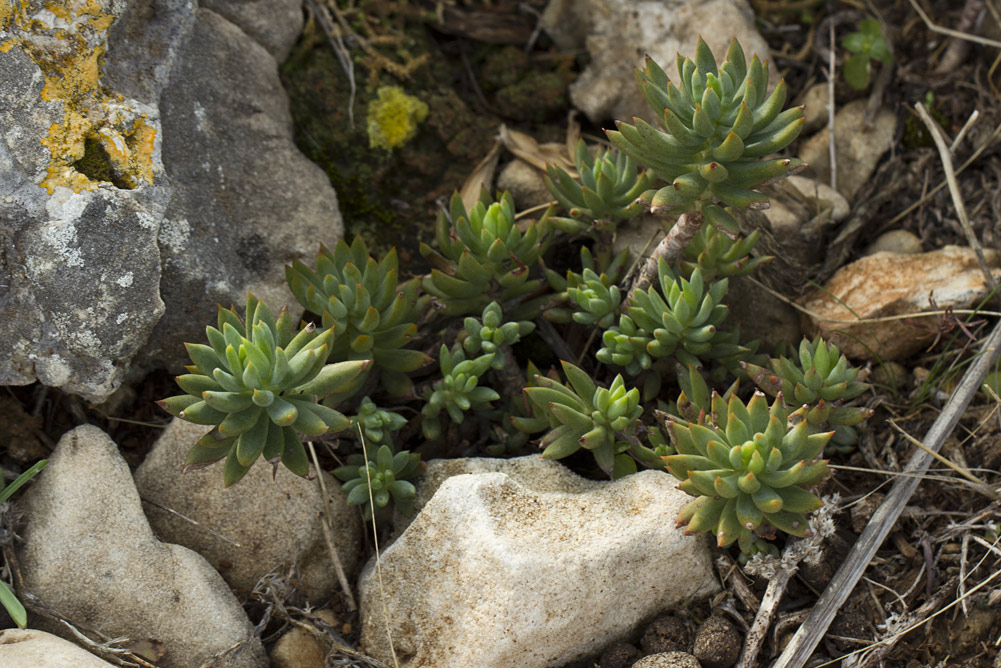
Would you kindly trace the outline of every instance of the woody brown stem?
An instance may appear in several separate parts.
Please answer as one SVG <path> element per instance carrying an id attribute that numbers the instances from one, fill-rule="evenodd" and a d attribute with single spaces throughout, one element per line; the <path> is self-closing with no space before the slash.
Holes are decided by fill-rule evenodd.
<path id="1" fill-rule="evenodd" d="M 684 250 L 701 228 L 704 220 L 701 210 L 682 214 L 668 233 L 655 248 L 641 270 L 639 275 L 629 292 L 628 301 L 632 301 L 632 297 L 636 291 L 646 289 L 654 280 L 658 273 L 659 260 L 663 258 L 668 265 L 672 265 L 679 260 Z"/>

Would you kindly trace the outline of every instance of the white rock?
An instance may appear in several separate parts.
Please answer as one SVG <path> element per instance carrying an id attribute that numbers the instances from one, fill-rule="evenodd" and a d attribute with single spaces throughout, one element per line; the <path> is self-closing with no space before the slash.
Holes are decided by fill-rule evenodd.
<path id="1" fill-rule="evenodd" d="M 205 557 L 239 594 L 249 592 L 261 576 L 296 559 L 298 568 L 300 588 L 311 601 L 319 602 L 339 588 L 322 529 L 324 505 L 316 480 L 300 478 L 280 465 L 272 478 L 273 468 L 262 460 L 258 462 L 240 482 L 226 489 L 222 481 L 222 463 L 183 473 L 184 460 L 188 450 L 209 428 L 174 419 L 135 474 L 136 485 L 143 499 L 151 502 L 143 506 L 154 530 L 163 540 L 190 548 Z M 333 516 L 333 539 L 345 572 L 352 573 L 359 559 L 360 522 L 357 509 L 348 507 L 338 482 L 327 473 L 323 473 Z M 157 507 L 153 503 L 173 510 L 199 523 L 195 525 L 174 514 Z M 237 543 L 239 547 L 227 542 L 222 536 Z"/>
<path id="2" fill-rule="evenodd" d="M 544 173 L 528 163 L 520 159 L 514 159 L 503 167 L 498 175 L 497 186 L 499 190 L 511 192 L 518 210 L 523 210 L 550 202 L 554 199 L 544 181 Z"/>
<path id="3" fill-rule="evenodd" d="M 39 597 L 40 601 L 82 627 L 90 628 L 110 637 L 153 638 L 165 644 L 166 654 L 157 664 L 162 668 L 191 668 L 252 636 L 252 624 L 222 579 L 201 556 L 186 548 L 157 541 L 147 523 L 131 475 L 114 442 L 98 428 L 89 425 L 76 428 L 61 438 L 47 467 L 23 499 L 26 522 L 20 558 L 26 589 Z M 259 639 L 254 639 L 243 651 L 215 664 L 220 668 L 262 668 L 268 663 Z"/>
<path id="4" fill-rule="evenodd" d="M 777 238 L 802 232 L 802 226 L 815 217 L 827 211 L 828 220 L 833 223 L 843 221 L 850 214 L 850 206 L 846 198 L 825 183 L 807 177 L 792 175 L 780 181 L 777 186 L 789 194 L 789 199 L 782 197 L 771 197 L 771 205 L 764 212 L 772 227 L 773 232 Z M 814 240 L 818 245 L 820 240 Z"/>
<path id="5" fill-rule="evenodd" d="M 922 252 L 922 243 L 919 237 L 910 231 L 904 230 L 892 230 L 882 234 L 865 249 L 862 255 L 871 255 L 878 252 L 885 251 L 904 254 L 913 254 Z"/>
<path id="6" fill-rule="evenodd" d="M 797 103 L 805 106 L 804 115 L 803 133 L 813 132 L 828 124 L 829 112 L 828 108 L 829 92 L 827 82 L 822 82 L 811 86 L 800 98 Z"/>
<path id="7" fill-rule="evenodd" d="M 574 50 L 586 47 L 591 59 L 586 69 L 570 88 L 572 103 L 595 122 L 611 119 L 628 121 L 634 116 L 655 120 L 636 83 L 633 72 L 634 66 L 642 67 L 647 53 L 673 78 L 676 74 L 676 56 L 678 52 L 693 57 L 697 36 L 701 34 L 720 61 L 724 58 L 731 39 L 736 35 L 749 59 L 754 52 L 764 59 L 770 57 L 767 44 L 754 27 L 754 15 L 745 0 L 672 0 L 635 2 L 631 0 L 552 0 L 542 16 L 542 26 L 562 50 Z"/>
<path id="8" fill-rule="evenodd" d="M 866 100 L 856 100 L 837 110 L 835 117 L 835 145 L 837 169 L 837 190 L 850 201 L 863 185 L 870 179 L 876 168 L 880 158 L 892 145 L 897 123 L 895 112 L 888 109 L 880 109 L 876 116 L 873 126 L 869 127 L 863 122 Z M 809 172 L 821 183 L 830 183 L 829 131 L 826 127 L 803 143 L 798 156 L 809 164 Z"/>
<path id="9" fill-rule="evenodd" d="M 647 471 L 613 482 L 592 482 L 555 468 L 537 455 L 497 466 L 512 471 L 458 475 L 445 480 L 399 539 L 381 554 L 381 581 L 373 559 L 360 577 L 362 645 L 374 658 L 391 661 L 386 639 L 386 617 L 401 667 L 434 666 L 438 668 L 540 668 L 559 665 L 596 652 L 661 610 L 718 591 L 706 541 L 674 529 L 674 517 L 691 498 L 676 489 L 674 480 L 663 472 Z M 470 469 L 493 468 L 481 460 L 471 460 Z"/>
<path id="10" fill-rule="evenodd" d="M 114 666 L 68 641 L 51 634 L 32 629 L 7 629 L 0 631 L 0 665 L 4 668 L 109 668 Z"/>
<path id="11" fill-rule="evenodd" d="M 849 358 L 889 361 L 903 359 L 926 346 L 936 338 L 938 322 L 935 316 L 860 323 L 856 321 L 932 310 L 931 297 L 939 308 L 968 308 L 981 301 L 989 293 L 973 250 L 965 247 L 947 246 L 936 251 L 913 254 L 881 252 L 860 259 L 840 269 L 824 286 L 805 295 L 799 302 L 812 314 L 804 317 L 804 331 L 811 336 L 818 333 L 838 345 Z M 986 260 L 996 278 L 1001 275 L 1001 252 L 985 248 Z"/>

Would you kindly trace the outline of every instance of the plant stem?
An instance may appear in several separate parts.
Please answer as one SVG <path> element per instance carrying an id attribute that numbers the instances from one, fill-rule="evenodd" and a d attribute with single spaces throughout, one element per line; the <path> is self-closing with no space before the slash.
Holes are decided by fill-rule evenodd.
<path id="1" fill-rule="evenodd" d="M 664 259 L 668 265 L 672 265 L 679 260 L 684 250 L 701 228 L 704 221 L 701 211 L 694 211 L 682 214 L 668 233 L 657 245 L 641 270 L 639 275 L 629 292 L 627 301 L 631 302 L 635 292 L 646 289 L 658 274 L 659 259 Z"/>

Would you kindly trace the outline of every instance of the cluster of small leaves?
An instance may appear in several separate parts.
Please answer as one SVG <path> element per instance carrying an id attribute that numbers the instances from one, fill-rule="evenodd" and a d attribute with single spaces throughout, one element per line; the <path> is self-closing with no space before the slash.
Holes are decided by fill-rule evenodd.
<path id="1" fill-rule="evenodd" d="M 344 483 L 341 488 L 347 495 L 347 502 L 351 505 L 363 506 L 363 516 L 367 521 L 387 507 L 391 499 L 395 508 L 408 517 L 413 515 L 413 500 L 417 490 L 409 480 L 418 476 L 421 470 L 420 455 L 406 451 L 394 453 L 389 445 L 383 444 L 378 447 L 373 458 L 366 463 L 364 455 L 356 454 L 349 457 L 348 464 L 334 470 L 333 474 Z"/>
<path id="2" fill-rule="evenodd" d="M 668 426 L 676 453 L 663 458 L 668 471 L 682 482 L 678 487 L 696 498 L 682 509 L 677 518 L 678 526 L 686 526 L 686 533 L 709 532 L 715 534 L 719 547 L 725 547 L 737 542 L 743 554 L 749 556 L 759 552 L 778 553 L 770 542 L 777 530 L 802 537 L 810 530 L 805 514 L 820 507 L 823 503 L 809 489 L 828 474 L 827 461 L 818 459 L 831 435 L 827 433 L 810 434 L 804 408 L 789 414 L 781 397 L 776 398 L 769 409 L 764 393 L 756 392 L 746 405 L 734 394 L 727 403 L 717 394 L 713 394 L 711 413 L 702 412 L 697 422 L 671 421 Z"/>
<path id="3" fill-rule="evenodd" d="M 864 407 L 844 405 L 869 389 L 870 385 L 864 381 L 867 374 L 862 370 L 851 366 L 846 358 L 835 345 L 826 342 L 819 336 L 812 341 L 804 338 L 799 347 L 797 359 L 769 358 L 770 371 L 760 366 L 748 363 L 741 364 L 753 382 L 772 397 L 781 395 L 798 406 L 807 405 L 806 419 L 814 431 L 834 429 L 831 447 L 840 452 L 847 452 L 853 448 L 858 438 L 856 426 L 872 415 L 872 410 Z"/>
<path id="4" fill-rule="evenodd" d="M 410 384 L 406 374 L 433 362 L 423 351 L 404 349 L 417 332 L 416 322 L 427 301 L 427 297 L 419 297 L 420 282 L 416 278 L 399 285 L 397 255 L 394 247 L 379 263 L 369 255 L 368 248 L 359 235 L 350 246 L 342 238 L 332 251 L 321 245 L 316 271 L 297 260 L 286 268 L 287 283 L 298 301 L 309 311 L 321 317 L 324 328 L 333 327 L 337 334 L 330 356 L 338 360 L 370 359 L 381 372 L 381 383 L 400 395 L 410 393 Z M 361 375 L 353 387 L 344 390 L 349 393 L 357 389 L 366 378 Z"/>
<path id="5" fill-rule="evenodd" d="M 742 347 L 721 341 L 717 329 L 727 315 L 727 308 L 723 301 L 728 288 L 727 279 L 716 281 L 707 286 L 698 267 L 693 270 L 691 280 L 680 277 L 661 259 L 658 269 L 660 288 L 652 287 L 645 291 L 636 290 L 627 306 L 627 313 L 620 316 L 618 324 L 607 329 L 603 336 L 604 347 L 596 354 L 600 362 L 624 367 L 632 376 L 650 368 L 655 359 L 673 356 L 684 364 L 700 365 L 699 357 L 712 358 L 741 352 Z"/>
<path id="6" fill-rule="evenodd" d="M 491 388 L 479 385 L 480 378 L 489 370 L 495 353 L 487 353 L 472 359 L 466 359 L 461 347 L 457 347 L 451 352 L 444 343 L 441 347 L 439 360 L 442 377 L 431 385 L 424 388 L 422 396 L 425 402 L 422 412 L 422 424 L 424 436 L 429 439 L 436 439 L 443 433 L 439 416 L 444 410 L 454 423 L 461 424 L 464 420 L 466 412 L 472 410 L 485 410 L 491 408 L 490 403 L 500 398 L 499 394 Z"/>
<path id="7" fill-rule="evenodd" d="M 756 229 L 748 236 L 736 239 L 731 238 L 711 225 L 703 225 L 689 244 L 685 247 L 683 257 L 680 265 L 683 273 L 689 277 L 697 267 L 701 270 L 705 281 L 712 281 L 721 276 L 730 277 L 745 276 L 750 274 L 760 266 L 769 262 L 774 258 L 767 256 L 752 257 L 751 253 L 760 238 L 760 231 Z"/>
<path id="8" fill-rule="evenodd" d="M 627 389 L 621 375 L 616 376 L 609 388 L 600 387 L 581 369 L 567 362 L 562 364 L 569 386 L 544 376 L 536 376 L 534 386 L 525 388 L 525 394 L 546 418 L 549 430 L 541 440 L 542 457 L 561 460 L 583 448 L 590 451 L 599 467 L 611 477 L 617 478 L 637 471 L 637 460 L 649 465 L 655 458 L 653 451 L 641 445 L 635 437 L 643 410 L 640 404 L 640 392 L 636 389 Z M 538 428 L 538 420 L 515 420 L 516 426 L 527 430 Z"/>
<path id="9" fill-rule="evenodd" d="M 458 192 L 451 198 L 449 215 L 440 212 L 436 232 L 437 251 L 422 242 L 420 251 L 433 267 L 431 273 L 422 280 L 425 291 L 441 301 L 444 316 L 477 315 L 493 300 L 506 304 L 516 303 L 510 315 L 516 320 L 531 319 L 538 315 L 546 297 L 531 299 L 543 286 L 543 279 L 530 279 L 530 268 L 539 260 L 548 242 L 549 223 L 545 217 L 540 222 L 530 221 L 524 230 L 516 223 L 513 199 L 509 193 L 502 194 L 499 201 L 493 201 L 484 190 L 479 202 L 468 212 Z"/>
<path id="10" fill-rule="evenodd" d="M 249 294 L 246 307 L 246 324 L 233 309 L 218 309 L 218 328 L 208 326 L 206 332 L 209 344 L 185 344 L 193 365 L 187 367 L 188 373 L 177 377 L 176 382 L 187 393 L 159 401 L 159 405 L 176 417 L 213 428 L 192 447 L 185 460 L 188 466 L 204 465 L 225 458 L 223 477 L 227 487 L 241 479 L 260 456 L 272 462 L 280 461 L 292 472 L 304 476 L 308 473 L 308 459 L 298 433 L 314 436 L 339 431 L 348 426 L 349 420 L 339 412 L 315 401 L 319 397 L 343 391 L 371 364 L 367 359 L 326 364 L 334 339 L 334 328 L 328 328 L 319 333 L 312 324 L 296 331 L 285 308 L 276 320 L 266 304 Z"/>
<path id="11" fill-rule="evenodd" d="M 362 399 L 357 414 L 351 417 L 352 422 L 361 430 L 362 436 L 368 444 L 378 445 L 391 443 L 391 433 L 400 430 L 407 422 L 406 418 L 397 413 L 381 409 L 367 396 Z"/>
<path id="12" fill-rule="evenodd" d="M 464 329 L 459 338 L 465 352 L 474 355 L 481 353 L 495 354 L 491 364 L 492 369 L 501 369 L 504 365 L 504 357 L 501 346 L 510 346 L 529 334 L 536 328 L 532 321 L 503 322 L 503 313 L 499 304 L 491 302 L 484 310 L 480 319 L 468 317 L 464 320 Z"/>
<path id="13" fill-rule="evenodd" d="M 886 65 L 891 65 L 893 61 L 893 55 L 888 46 L 882 26 L 879 21 L 869 18 L 860 21 L 859 31 L 845 36 L 842 41 L 842 47 L 852 53 L 843 66 L 844 76 L 847 83 L 857 90 L 864 90 L 869 85 L 873 60 L 877 60 Z"/>
<path id="14" fill-rule="evenodd" d="M 637 81 L 647 101 L 663 125 L 666 133 L 637 118 L 634 125 L 618 123 L 617 130 L 607 132 L 610 141 L 670 184 L 647 195 L 653 211 L 697 212 L 734 239 L 739 233 L 739 226 L 727 208 L 765 208 L 769 199 L 752 189 L 801 168 L 802 162 L 793 158 L 760 159 L 785 147 L 797 137 L 803 126 L 803 107 L 794 107 L 783 111 L 788 86 L 781 80 L 771 95 L 767 95 L 768 66 L 753 55 L 749 65 L 737 40 L 732 41 L 725 61 L 718 66 L 709 46 L 699 37 L 694 60 L 678 55 L 679 85 L 674 85 L 658 64 L 648 57 L 645 68 L 636 72 Z"/>
<path id="15" fill-rule="evenodd" d="M 563 168 L 553 165 L 548 165 L 545 183 L 558 202 L 569 212 L 570 218 L 553 218 L 554 224 L 562 231 L 570 233 L 585 231 L 592 225 L 614 229 L 617 223 L 634 217 L 643 211 L 644 206 L 639 196 L 656 182 L 654 175 L 645 171 L 638 171 L 634 159 L 627 154 L 610 150 L 599 149 L 594 158 L 583 140 L 578 139 L 574 148 L 574 159 L 581 182 L 577 182 Z"/>
<path id="16" fill-rule="evenodd" d="M 621 280 L 624 268 L 629 257 L 629 248 L 624 249 L 602 265 L 595 258 L 587 246 L 582 246 L 580 251 L 581 273 L 569 269 L 565 278 L 548 268 L 545 273 L 546 279 L 550 287 L 558 295 L 541 315 L 552 323 L 567 323 L 573 320 L 582 324 L 588 324 L 593 315 L 598 321 L 605 316 L 597 316 L 596 311 L 602 311 L 606 308 L 601 302 L 591 306 L 589 302 L 592 296 L 587 290 L 594 290 L 594 295 L 604 302 L 603 292 L 606 288 L 609 292 L 608 303 L 614 302 L 613 287 L 618 300 L 615 307 L 616 316 L 622 300 L 617 283 Z M 584 284 L 593 277 L 600 281 L 602 288 L 595 286 L 589 288 Z M 579 308 L 572 311 L 564 305 L 568 301 Z"/>

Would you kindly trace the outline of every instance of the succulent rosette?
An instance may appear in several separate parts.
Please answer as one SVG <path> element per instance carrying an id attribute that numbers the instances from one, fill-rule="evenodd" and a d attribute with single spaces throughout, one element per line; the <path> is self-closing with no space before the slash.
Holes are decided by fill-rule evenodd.
<path id="1" fill-rule="evenodd" d="M 678 526 L 686 526 L 686 533 L 712 532 L 721 548 L 737 542 L 743 554 L 750 555 L 760 551 L 775 552 L 768 540 L 774 537 L 776 530 L 802 537 L 810 531 L 806 514 L 820 507 L 822 502 L 810 489 L 828 474 L 827 460 L 818 459 L 831 436 L 831 432 L 811 434 L 802 408 L 790 414 L 779 396 L 769 407 L 763 393 L 757 391 L 746 405 L 734 394 L 727 403 L 717 393 L 712 396 L 712 410 L 708 415 L 703 412 L 696 422 L 672 421 L 667 425 L 676 453 L 663 458 L 669 472 L 682 482 L 678 487 L 696 498 L 681 510 L 677 518 Z"/>

